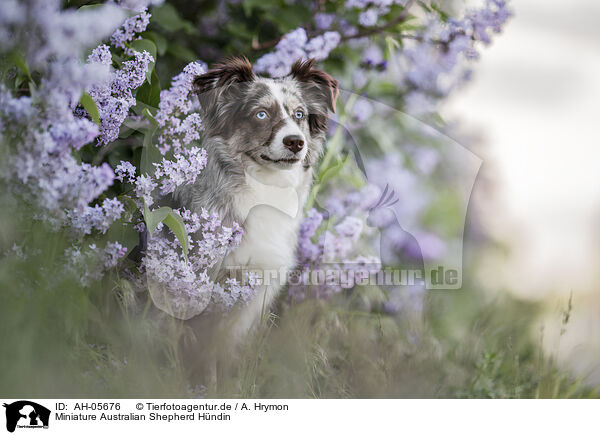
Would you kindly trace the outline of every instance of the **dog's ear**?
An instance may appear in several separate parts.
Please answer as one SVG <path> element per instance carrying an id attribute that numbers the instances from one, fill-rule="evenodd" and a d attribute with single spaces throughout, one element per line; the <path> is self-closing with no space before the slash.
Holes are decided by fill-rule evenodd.
<path id="1" fill-rule="evenodd" d="M 203 111 L 208 112 L 226 91 L 235 91 L 241 83 L 249 82 L 255 79 L 251 64 L 246 57 L 231 57 L 217 64 L 210 70 L 194 79 L 193 86 L 194 92 L 198 95 Z"/>
<path id="2" fill-rule="evenodd" d="M 313 68 L 315 61 L 313 58 L 305 61 L 298 60 L 291 68 L 290 76 L 301 83 L 304 93 L 307 98 L 309 109 L 309 122 L 312 133 L 323 133 L 327 126 L 328 111 L 336 113 L 336 104 L 339 94 L 338 81 L 323 71 Z"/>

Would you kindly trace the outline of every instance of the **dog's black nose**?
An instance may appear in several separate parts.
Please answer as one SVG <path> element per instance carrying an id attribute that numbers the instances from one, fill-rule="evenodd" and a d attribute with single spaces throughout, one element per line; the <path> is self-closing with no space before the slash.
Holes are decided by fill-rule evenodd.
<path id="1" fill-rule="evenodd" d="M 291 135 L 283 138 L 283 142 L 286 148 L 287 148 L 294 153 L 298 153 L 302 149 L 304 145 L 304 141 L 301 136 L 295 135 Z"/>

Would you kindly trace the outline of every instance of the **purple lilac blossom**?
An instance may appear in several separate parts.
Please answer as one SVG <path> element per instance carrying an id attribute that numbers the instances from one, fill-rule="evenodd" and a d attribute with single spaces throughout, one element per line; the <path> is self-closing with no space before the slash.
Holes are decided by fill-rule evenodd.
<path id="1" fill-rule="evenodd" d="M 203 128 L 200 116 L 196 113 L 190 113 L 198 101 L 193 94 L 193 81 L 195 77 L 208 71 L 205 63 L 197 61 L 187 65 L 182 72 L 173 78 L 170 89 L 162 90 L 158 111 L 156 115 L 156 119 L 161 129 L 158 137 L 159 149 L 164 156 L 170 149 L 177 153 L 181 153 L 184 147 L 200 137 L 200 132 Z"/>
<path id="2" fill-rule="evenodd" d="M 336 15 L 331 13 L 317 13 L 314 18 L 315 24 L 317 28 L 323 30 L 330 29 L 334 21 L 335 21 Z"/>
<path id="3" fill-rule="evenodd" d="M 155 60 L 148 52 L 133 52 L 133 59 L 123 62 L 121 68 L 113 73 L 109 82 L 91 85 L 88 92 L 97 105 L 101 121 L 99 143 L 106 144 L 111 142 L 118 138 L 119 130 L 123 122 L 129 113 L 129 109 L 137 103 L 133 91 L 143 84 L 149 64 Z M 104 54 L 107 50 L 106 46 L 100 46 L 89 56 L 88 61 L 92 63 L 97 60 L 108 63 L 108 56 Z"/>
<path id="4" fill-rule="evenodd" d="M 276 46 L 274 52 L 265 54 L 256 61 L 255 68 L 259 73 L 267 73 L 273 77 L 281 77 L 289 73 L 291 66 L 298 60 L 314 57 L 318 60 L 323 60 L 327 58 L 330 52 L 338 46 L 341 40 L 341 36 L 338 32 L 332 31 L 316 36 L 309 41 L 306 32 L 303 28 L 298 28 L 283 36 Z"/>
<path id="5" fill-rule="evenodd" d="M 191 184 L 195 182 L 197 177 L 206 164 L 207 159 L 205 150 L 197 147 L 192 147 L 188 149 L 184 149 L 181 153 L 174 155 L 174 160 L 164 159 L 159 163 L 154 163 L 156 169 L 154 175 L 160 184 L 161 193 L 163 195 L 174 192 L 176 188 L 184 184 Z"/>
<path id="6" fill-rule="evenodd" d="M 135 12 L 141 12 L 147 9 L 149 6 L 162 4 L 165 0 L 116 0 L 116 2 L 120 7 L 131 10 Z"/>
<path id="7" fill-rule="evenodd" d="M 157 185 L 149 176 L 142 174 L 136 178 L 136 182 L 135 193 L 137 197 L 143 200 L 145 204 L 149 206 L 153 204 L 154 202 L 153 192 Z"/>
<path id="8" fill-rule="evenodd" d="M 430 16 L 419 41 L 407 41 L 408 47 L 404 51 L 403 59 L 404 65 L 404 85 L 411 89 L 418 94 L 408 101 L 412 112 L 431 112 L 436 108 L 429 96 L 439 98 L 447 95 L 453 89 L 460 85 L 469 77 L 468 70 L 463 67 L 459 67 L 461 59 L 477 59 L 479 55 L 476 46 L 477 41 L 487 45 L 491 41 L 489 32 L 500 32 L 504 24 L 512 14 L 503 0 L 486 0 L 485 5 L 478 9 L 468 9 L 462 19 L 450 19 L 446 22 L 442 22 L 435 16 Z M 419 111 L 419 104 L 424 106 Z"/>
<path id="9" fill-rule="evenodd" d="M 343 214 L 337 216 L 338 223 L 318 236 L 317 232 L 323 223 L 332 224 L 324 219 L 324 215 L 315 209 L 310 209 L 301 223 L 299 229 L 297 255 L 298 268 L 290 279 L 288 293 L 292 300 L 298 301 L 303 300 L 307 297 L 327 299 L 346 288 L 354 287 L 354 279 L 363 279 L 376 272 L 381 268 L 381 262 L 377 257 L 356 255 L 359 240 L 363 232 L 363 219 L 347 213 L 343 206 L 337 211 Z M 351 283 L 341 283 L 340 274 L 344 272 L 351 272 Z M 367 204 L 354 195 L 350 201 L 356 205 Z M 365 209 L 358 207 L 352 209 L 353 213 L 364 215 Z M 336 214 L 332 213 L 329 219 L 335 218 Z"/>
<path id="10" fill-rule="evenodd" d="M 369 119 L 373 112 L 373 106 L 366 98 L 362 98 L 357 100 L 352 108 L 352 114 L 354 119 L 360 123 L 361 123 Z"/>
<path id="11" fill-rule="evenodd" d="M 8 51 L 14 48 L 19 48 L 25 55 L 26 61 L 30 67 L 43 67 L 50 60 L 68 59 L 70 62 L 79 60 L 79 55 L 112 32 L 122 21 L 125 16 L 123 12 L 119 7 L 112 5 L 105 5 L 93 10 L 77 10 L 71 9 L 61 10 L 61 2 L 57 0 L 26 0 L 17 2 L 18 6 L 11 1 L 3 2 L 0 15 L 0 51 Z"/>
<path id="12" fill-rule="evenodd" d="M 114 268 L 118 264 L 119 260 L 125 256 L 127 252 L 127 248 L 123 247 L 119 242 L 108 242 L 103 249 L 99 248 L 93 243 L 86 246 L 82 246 L 74 245 L 65 251 L 64 255 L 65 261 L 65 271 L 71 274 L 85 287 L 89 286 L 92 282 L 100 280 L 108 269 Z"/>
<path id="13" fill-rule="evenodd" d="M 126 182 L 132 183 L 135 181 L 135 177 L 136 167 L 128 161 L 121 161 L 115 169 L 116 177 L 120 182 Z"/>
<path id="14" fill-rule="evenodd" d="M 334 48 L 338 46 L 341 40 L 341 37 L 339 33 L 334 31 L 330 31 L 313 38 L 305 45 L 306 54 L 308 58 L 313 58 L 319 61 L 326 59 Z"/>
<path id="15" fill-rule="evenodd" d="M 125 20 L 124 24 L 112 34 L 110 41 L 112 46 L 123 49 L 127 52 L 127 48 L 125 44 L 132 41 L 136 35 L 146 30 L 147 25 L 148 26 L 151 15 L 150 15 L 145 8 L 141 13 Z"/>
<path id="16" fill-rule="evenodd" d="M 381 49 L 378 45 L 374 44 L 370 44 L 364 50 L 362 54 L 363 60 L 363 64 L 370 67 L 377 67 L 383 65 L 385 61 L 384 58 L 383 53 Z"/>
<path id="17" fill-rule="evenodd" d="M 250 277 L 244 285 L 233 279 L 227 279 L 222 285 L 214 283 L 208 275 L 208 270 L 240 243 L 242 233 L 241 229 L 236 223 L 231 227 L 224 227 L 217 215 L 203 209 L 199 215 L 183 209 L 178 211 L 191 237 L 188 256 L 189 260 L 186 260 L 177 241 L 169 239 L 161 230 L 162 224 L 157 227 L 158 232 L 148 241 L 147 253 L 142 262 L 142 269 L 149 281 L 151 294 L 155 303 L 161 308 L 180 318 L 188 318 L 207 310 L 227 311 L 238 303 L 247 303 L 253 295 L 255 281 Z"/>

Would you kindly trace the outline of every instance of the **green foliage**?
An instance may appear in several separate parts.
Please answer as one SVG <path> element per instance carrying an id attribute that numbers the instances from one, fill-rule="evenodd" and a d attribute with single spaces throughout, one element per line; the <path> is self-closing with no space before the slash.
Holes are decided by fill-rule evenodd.
<path id="1" fill-rule="evenodd" d="M 87 92 L 83 92 L 80 98 L 80 103 L 90 116 L 95 123 L 99 125 L 100 123 L 99 113 L 96 104 L 92 98 Z"/>

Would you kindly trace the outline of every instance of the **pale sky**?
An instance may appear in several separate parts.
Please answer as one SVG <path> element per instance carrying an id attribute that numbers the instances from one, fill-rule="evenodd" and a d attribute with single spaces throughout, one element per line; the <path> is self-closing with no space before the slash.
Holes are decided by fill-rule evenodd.
<path id="1" fill-rule="evenodd" d="M 600 2 L 592 0 L 551 1 L 545 0 L 513 0 L 511 4 L 516 16 L 505 26 L 504 33 L 496 37 L 492 46 L 482 50 L 482 58 L 474 67 L 474 80 L 468 87 L 457 92 L 442 112 L 448 119 L 459 118 L 464 125 L 480 133 L 484 138 L 488 155 L 483 155 L 485 175 L 492 179 L 500 195 L 485 206 L 486 224 L 497 237 L 510 242 L 514 253 L 511 263 L 507 267 L 514 290 L 529 297 L 540 297 L 549 292 L 564 291 L 591 291 L 598 279 L 597 267 L 600 255 Z"/>
<path id="2" fill-rule="evenodd" d="M 483 51 L 481 60 L 475 67 L 474 80 L 469 87 L 457 93 L 442 112 L 448 119 L 461 119 L 466 128 L 479 132 L 486 141 L 482 176 L 491 179 L 498 194 L 485 201 L 480 194 L 476 200 L 484 212 L 483 227 L 497 239 L 507 242 L 513 251 L 511 257 L 505 262 L 493 258 L 480 274 L 491 287 L 509 289 L 518 296 L 546 301 L 546 314 L 538 321 L 545 326 L 545 349 L 593 385 L 600 383 L 600 177 L 600 0 L 512 0 L 515 16 L 491 47 Z M 565 336 L 559 337 L 561 313 L 572 290 L 574 309 Z"/>

